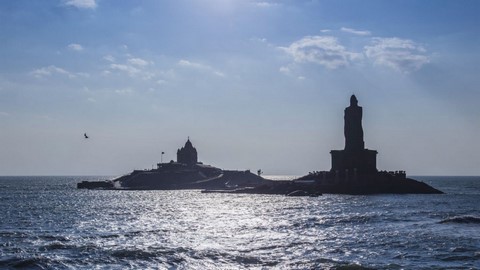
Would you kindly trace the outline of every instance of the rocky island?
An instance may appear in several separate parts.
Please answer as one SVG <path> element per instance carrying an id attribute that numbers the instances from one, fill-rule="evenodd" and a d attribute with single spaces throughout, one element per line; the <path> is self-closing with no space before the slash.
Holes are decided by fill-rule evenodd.
<path id="1" fill-rule="evenodd" d="M 188 138 L 185 146 L 177 150 L 177 161 L 171 161 L 167 163 L 158 163 L 156 169 L 146 170 L 135 170 L 129 174 L 111 180 L 91 182 L 85 181 L 77 184 L 77 188 L 86 188 L 90 189 L 94 188 L 142 190 L 161 190 L 184 189 L 217 189 L 252 188 L 265 183 L 266 180 L 258 175 L 252 173 L 248 170 L 243 171 L 233 170 L 225 170 L 198 162 L 198 157 L 197 150 Z"/>
<path id="2" fill-rule="evenodd" d="M 406 177 L 405 171 L 379 171 L 376 166 L 376 150 L 366 149 L 364 145 L 362 122 L 363 110 L 354 94 L 353 94 L 350 99 L 350 106 L 345 109 L 344 116 L 344 126 L 345 146 L 343 150 L 334 150 L 330 152 L 332 160 L 332 166 L 330 170 L 313 172 L 299 178 L 287 181 L 276 181 L 266 179 L 249 171 L 243 171 L 225 170 L 198 162 L 197 152 L 188 138 L 183 148 L 177 150 L 177 162 L 157 163 L 157 168 L 150 170 L 136 170 L 131 173 L 112 180 L 92 182 L 85 181 L 77 184 L 77 188 L 130 189 L 201 189 L 205 192 L 270 194 L 280 194 L 292 196 L 317 196 L 323 193 L 344 194 L 438 194 L 442 192 L 424 183 Z"/>

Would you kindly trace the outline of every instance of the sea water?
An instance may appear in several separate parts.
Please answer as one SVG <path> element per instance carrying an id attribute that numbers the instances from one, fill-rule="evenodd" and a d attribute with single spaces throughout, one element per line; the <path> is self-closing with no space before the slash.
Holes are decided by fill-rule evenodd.
<path id="1" fill-rule="evenodd" d="M 56 177 L 0 177 L 0 268 L 53 269 L 145 269 L 409 269 L 480 269 L 480 177 L 416 177 L 447 193 L 439 195 L 372 195 L 368 196 L 328 195 L 317 197 L 289 197 L 277 195 L 225 194 L 204 194 L 197 190 L 157 191 L 77 190 L 76 183 L 86 180 L 99 180 L 99 177 Z"/>

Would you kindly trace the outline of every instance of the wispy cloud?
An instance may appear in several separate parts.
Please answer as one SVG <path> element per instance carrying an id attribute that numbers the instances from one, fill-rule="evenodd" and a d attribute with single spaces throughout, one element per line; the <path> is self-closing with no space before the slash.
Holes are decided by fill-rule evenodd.
<path id="1" fill-rule="evenodd" d="M 64 0 L 63 3 L 63 4 L 67 6 L 71 6 L 82 9 L 95 9 L 97 6 L 96 0 Z"/>
<path id="2" fill-rule="evenodd" d="M 106 55 L 102 58 L 105 60 L 111 62 L 115 62 L 116 58 L 111 55 Z"/>
<path id="3" fill-rule="evenodd" d="M 131 58 L 127 60 L 128 63 L 136 66 L 144 67 L 150 64 L 149 62 L 143 59 L 139 58 Z"/>
<path id="4" fill-rule="evenodd" d="M 115 70 L 119 71 L 126 72 L 130 75 L 134 75 L 139 73 L 141 70 L 135 67 L 130 65 L 120 64 L 110 64 L 110 68 L 111 70 Z"/>
<path id="5" fill-rule="evenodd" d="M 155 75 L 156 71 L 152 69 L 153 62 L 144 59 L 133 57 L 127 54 L 128 59 L 126 59 L 124 63 L 115 63 L 116 59 L 109 55 L 102 57 L 111 63 L 106 70 L 103 71 L 102 74 L 108 76 L 115 72 L 122 72 L 127 73 L 130 77 L 134 77 L 139 78 L 143 80 L 148 80 L 156 76 Z"/>
<path id="6" fill-rule="evenodd" d="M 265 8 L 274 7 L 280 5 L 277 3 L 263 1 L 259 1 L 261 2 L 257 2 L 253 3 L 255 6 Z"/>
<path id="7" fill-rule="evenodd" d="M 118 89 L 114 91 L 116 94 L 121 95 L 129 95 L 133 93 L 133 90 L 130 88 L 125 88 L 123 89 Z"/>
<path id="8" fill-rule="evenodd" d="M 343 27 L 340 30 L 344 32 L 349 33 L 356 35 L 363 36 L 367 36 L 371 35 L 371 33 L 370 31 L 362 30 L 356 30 L 351 28 Z"/>
<path id="9" fill-rule="evenodd" d="M 285 66 L 283 66 L 279 68 L 279 72 L 285 74 L 285 75 L 289 75 L 291 72 L 290 68 Z"/>
<path id="10" fill-rule="evenodd" d="M 205 65 L 193 62 L 187 60 L 181 59 L 180 61 L 179 59 L 178 65 L 185 67 L 189 67 L 199 69 L 207 69 L 211 67 Z"/>
<path id="11" fill-rule="evenodd" d="M 372 38 L 372 44 L 364 47 L 366 56 L 374 61 L 374 64 L 386 66 L 402 72 L 408 72 L 417 70 L 430 61 L 428 55 L 427 57 L 425 48 L 419 44 L 407 39 L 393 38 L 377 38 Z"/>
<path id="12" fill-rule="evenodd" d="M 348 66 L 353 60 L 361 58 L 361 54 L 349 51 L 338 42 L 337 38 L 330 36 L 307 36 L 294 42 L 288 47 L 279 47 L 293 57 L 294 61 L 300 63 L 316 63 L 330 69 L 335 69 L 341 67 Z"/>
<path id="13" fill-rule="evenodd" d="M 300 74 L 299 75 L 298 69 L 297 69 L 295 64 L 291 64 L 287 66 L 282 66 L 279 68 L 279 72 L 283 74 L 292 78 L 295 78 L 299 80 L 305 80 L 306 78 L 304 75 Z"/>
<path id="14" fill-rule="evenodd" d="M 250 39 L 251 41 L 263 43 L 267 43 L 267 39 L 266 38 L 262 38 L 254 37 Z"/>
<path id="15" fill-rule="evenodd" d="M 32 71 L 31 74 L 37 78 L 40 78 L 54 75 L 55 74 L 59 74 L 64 75 L 70 78 L 72 78 L 76 77 L 76 75 L 62 68 L 57 67 L 53 65 L 49 65 L 51 66 L 39 68 Z"/>
<path id="16" fill-rule="evenodd" d="M 0 116 L 5 116 L 3 117 L 10 116 L 10 113 L 2 111 L 0 111 Z"/>
<path id="17" fill-rule="evenodd" d="M 70 44 L 66 47 L 70 50 L 79 52 L 84 50 L 83 46 L 79 44 L 73 43 L 71 44 Z"/>
<path id="18" fill-rule="evenodd" d="M 225 75 L 224 73 L 217 70 L 208 65 L 198 63 L 189 61 L 190 60 L 180 59 L 178 63 L 179 66 L 190 68 L 199 70 L 208 71 L 215 75 L 220 77 L 224 77 Z"/>

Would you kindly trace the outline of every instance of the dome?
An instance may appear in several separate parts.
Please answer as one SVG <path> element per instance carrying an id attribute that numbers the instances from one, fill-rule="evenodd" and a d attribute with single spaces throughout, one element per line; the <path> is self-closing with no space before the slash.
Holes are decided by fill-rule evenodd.
<path id="1" fill-rule="evenodd" d="M 188 137 L 186 144 L 185 142 L 185 146 L 183 147 L 188 148 L 193 148 L 193 146 Z"/>

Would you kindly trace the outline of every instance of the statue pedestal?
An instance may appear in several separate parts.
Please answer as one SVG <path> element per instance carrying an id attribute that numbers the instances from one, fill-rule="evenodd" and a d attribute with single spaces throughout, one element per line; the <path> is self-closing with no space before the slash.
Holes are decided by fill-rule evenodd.
<path id="1" fill-rule="evenodd" d="M 352 173 L 356 172 L 361 173 L 366 173 L 377 172 L 376 163 L 376 156 L 378 152 L 375 150 L 364 149 L 356 151 L 336 150 L 331 150 L 332 163 L 332 167 L 331 171 L 337 171 L 343 172 L 347 170 Z"/>

